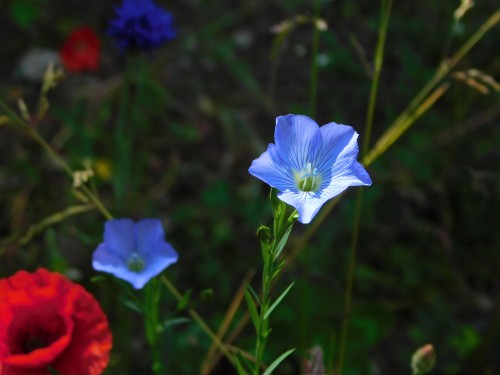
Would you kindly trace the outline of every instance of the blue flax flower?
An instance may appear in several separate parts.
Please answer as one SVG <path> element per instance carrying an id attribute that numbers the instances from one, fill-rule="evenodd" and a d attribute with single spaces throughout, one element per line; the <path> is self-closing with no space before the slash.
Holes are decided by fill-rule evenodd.
<path id="1" fill-rule="evenodd" d="M 121 7 L 116 7 L 116 17 L 110 21 L 108 34 L 116 38 L 119 47 L 123 50 L 130 48 L 135 49 L 146 50 L 159 47 L 165 42 L 174 38 L 176 34 L 173 24 L 173 18 L 171 13 L 158 6 L 151 0 L 123 0 Z"/>
<path id="2" fill-rule="evenodd" d="M 294 207 L 299 212 L 299 221 L 305 224 L 309 223 L 326 201 L 336 196 L 350 186 L 371 185 L 371 179 L 361 164 L 357 162 L 358 148 L 357 140 L 358 134 L 349 126 L 332 123 L 319 127 L 315 121 L 305 115 L 290 115 L 276 117 L 275 144 L 269 144 L 268 148 L 258 159 L 254 160 L 249 170 L 251 174 L 267 183 L 280 191 L 278 196 L 281 200 Z"/>
<path id="3" fill-rule="evenodd" d="M 109 273 L 132 284 L 134 288 L 140 289 L 153 277 L 159 274 L 171 264 L 178 260 L 178 255 L 169 243 L 165 241 L 164 231 L 160 220 L 154 219 L 145 219 L 136 223 L 129 219 L 115 219 L 105 222 L 104 242 L 99 245 L 93 254 L 93 266 L 95 270 Z"/>

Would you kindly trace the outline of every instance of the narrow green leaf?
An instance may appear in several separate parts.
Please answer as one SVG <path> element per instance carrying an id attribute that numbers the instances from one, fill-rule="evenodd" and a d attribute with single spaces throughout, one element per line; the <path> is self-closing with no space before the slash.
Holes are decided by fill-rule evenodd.
<path id="1" fill-rule="evenodd" d="M 286 203 L 281 200 L 276 195 L 280 192 L 275 188 L 271 188 L 270 197 L 270 199 L 272 207 L 273 215 L 275 218 L 281 216 L 286 209 Z"/>
<path id="2" fill-rule="evenodd" d="M 261 250 L 264 263 L 264 264 L 269 263 L 269 259 L 271 254 L 271 251 L 272 247 L 270 243 L 261 241 Z"/>
<path id="3" fill-rule="evenodd" d="M 248 290 L 252 295 L 254 300 L 255 300 L 260 307 L 261 303 L 261 302 L 259 297 L 257 293 L 250 284 L 246 284 L 246 286 Z"/>
<path id="4" fill-rule="evenodd" d="M 253 365 L 243 356 L 239 350 L 235 352 L 235 361 L 238 373 L 238 375 L 247 375 L 247 370 L 246 372 L 243 366 L 244 364 L 247 369 L 248 369 L 250 373 L 253 373 Z"/>
<path id="5" fill-rule="evenodd" d="M 277 298 L 266 312 L 264 315 L 264 319 L 267 319 L 270 315 L 274 309 L 275 309 L 288 293 L 291 289 L 295 283 L 296 282 L 292 282 L 278 298 Z"/>
<path id="6" fill-rule="evenodd" d="M 294 224 L 290 224 L 286 229 L 279 241 L 274 251 L 274 259 L 275 259 L 279 256 L 285 245 L 291 232 L 293 225 Z"/>
<path id="7" fill-rule="evenodd" d="M 293 352 L 296 350 L 294 349 L 290 349 L 284 353 L 273 362 L 265 371 L 262 375 L 271 375 L 273 370 L 279 366 L 281 362 Z"/>
<path id="8" fill-rule="evenodd" d="M 245 298 L 248 306 L 249 312 L 250 317 L 255 328 L 258 333 L 259 330 L 259 317 L 255 303 L 255 302 L 249 289 L 247 284 L 247 288 L 245 290 Z"/>
<path id="9" fill-rule="evenodd" d="M 141 314 L 144 314 L 144 310 L 142 305 L 136 301 L 130 299 L 125 296 L 121 295 L 118 298 L 123 304 L 124 305 L 130 309 Z"/>
<path id="10" fill-rule="evenodd" d="M 181 311 L 187 309 L 189 305 L 191 297 L 192 291 L 190 288 L 182 297 L 182 299 L 178 302 L 177 309 L 179 311 Z"/>
<path id="11" fill-rule="evenodd" d="M 191 319 L 190 319 L 186 317 L 179 317 L 177 318 L 167 319 L 158 325 L 157 329 L 158 333 L 160 333 L 174 326 L 191 322 Z"/>
<path id="12" fill-rule="evenodd" d="M 107 276 L 103 275 L 97 275 L 90 278 L 91 282 L 96 284 L 100 286 L 108 286 L 109 282 Z"/>
<path id="13" fill-rule="evenodd" d="M 274 280 L 274 278 L 278 276 L 285 264 L 285 259 L 283 258 L 276 263 L 272 265 L 272 270 L 270 279 L 273 280 Z"/>

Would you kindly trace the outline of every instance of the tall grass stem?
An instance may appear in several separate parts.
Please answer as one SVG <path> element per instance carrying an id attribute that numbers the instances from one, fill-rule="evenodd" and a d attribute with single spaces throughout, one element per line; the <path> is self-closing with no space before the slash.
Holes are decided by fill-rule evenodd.
<path id="1" fill-rule="evenodd" d="M 320 31 L 317 22 L 319 18 L 320 14 L 320 0 L 315 0 L 314 5 L 313 36 L 312 51 L 311 61 L 310 80 L 310 116 L 314 118 L 316 113 L 317 98 L 318 84 L 318 68 L 317 59 L 319 48 L 319 37 Z"/>
<path id="2" fill-rule="evenodd" d="M 338 374 L 342 375 L 345 359 L 346 347 L 351 309 L 354 280 L 359 233 L 363 194 L 363 188 L 357 190 L 356 201 L 356 208 L 353 226 L 347 278 L 342 322 L 339 346 L 339 351 Z M 381 18 L 375 54 L 374 69 L 371 85 L 370 93 L 365 126 L 365 133 L 361 153 L 363 157 L 366 154 L 369 148 L 370 141 L 379 83 L 379 79 L 383 64 L 385 43 L 390 17 L 392 5 L 392 0 L 381 0 Z"/>

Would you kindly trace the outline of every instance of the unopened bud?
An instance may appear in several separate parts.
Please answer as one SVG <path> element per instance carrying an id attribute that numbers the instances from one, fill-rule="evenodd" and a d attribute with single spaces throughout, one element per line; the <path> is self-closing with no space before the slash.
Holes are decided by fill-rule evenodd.
<path id="1" fill-rule="evenodd" d="M 433 345 L 427 344 L 420 348 L 413 354 L 411 364 L 413 372 L 413 375 L 422 375 L 430 372 L 433 368 L 436 362 L 436 354 Z"/>
<path id="2" fill-rule="evenodd" d="M 258 228 L 257 235 L 260 241 L 263 242 L 269 242 L 271 238 L 271 233 L 270 228 L 262 225 Z"/>

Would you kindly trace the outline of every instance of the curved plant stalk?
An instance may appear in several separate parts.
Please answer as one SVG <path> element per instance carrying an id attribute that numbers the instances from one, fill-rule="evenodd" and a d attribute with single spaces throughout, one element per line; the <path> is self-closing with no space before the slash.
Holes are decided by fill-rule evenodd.
<path id="1" fill-rule="evenodd" d="M 337 369 L 338 374 L 342 375 L 343 371 L 349 322 L 351 307 L 354 278 L 354 274 L 356 262 L 357 246 L 359 235 L 363 193 L 364 189 L 358 189 L 356 197 L 356 207 L 352 233 L 349 259 L 346 286 L 345 296 L 339 346 L 339 357 Z M 385 43 L 390 17 L 392 5 L 392 0 L 382 0 L 381 5 L 381 19 L 375 55 L 374 69 L 366 118 L 365 131 L 361 155 L 364 156 L 368 150 L 370 142 L 373 123 L 373 119 L 377 96 L 379 79 L 383 64 Z"/>
<path id="2" fill-rule="evenodd" d="M 483 24 L 465 44 L 446 62 L 442 63 L 435 75 L 414 98 L 409 105 L 388 128 L 362 160 L 362 163 L 366 168 L 374 162 L 388 150 L 390 146 L 396 142 L 399 138 L 405 134 L 418 118 L 434 105 L 444 92 L 442 88 L 432 91 L 442 79 L 444 79 L 461 60 L 484 36 L 489 31 L 500 22 L 500 11 L 495 11 Z M 312 236 L 326 219 L 340 199 L 334 199 L 323 206 L 313 222 L 309 224 L 304 232 L 300 237 L 295 239 L 291 252 L 294 258 L 301 252 L 309 240 Z"/>

